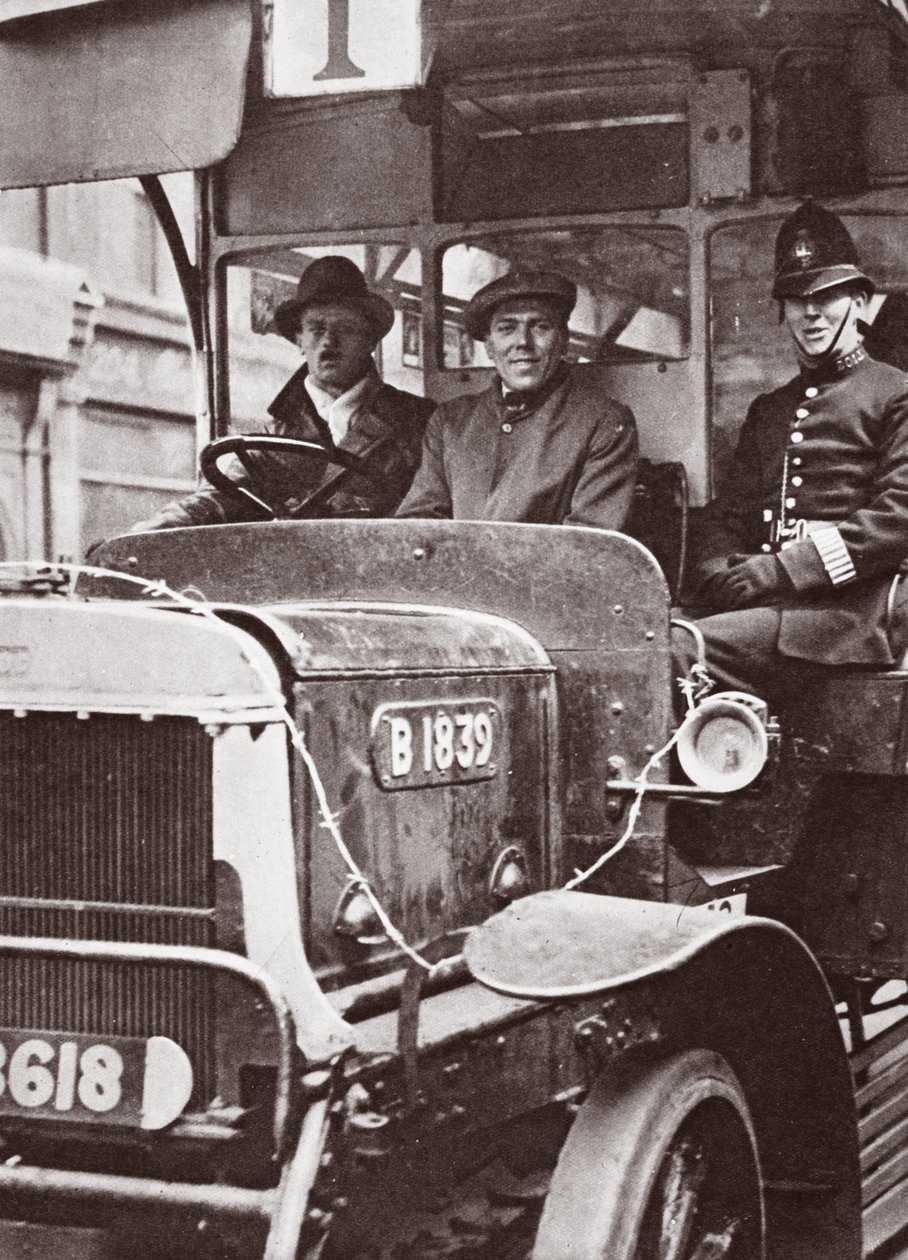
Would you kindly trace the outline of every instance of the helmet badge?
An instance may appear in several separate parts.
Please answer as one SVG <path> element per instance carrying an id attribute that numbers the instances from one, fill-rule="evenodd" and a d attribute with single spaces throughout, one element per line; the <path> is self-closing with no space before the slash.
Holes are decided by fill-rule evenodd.
<path id="1" fill-rule="evenodd" d="M 808 232 L 802 229 L 796 233 L 791 249 L 790 254 L 792 261 L 802 269 L 808 269 L 816 256 L 817 252 L 815 244 Z"/>

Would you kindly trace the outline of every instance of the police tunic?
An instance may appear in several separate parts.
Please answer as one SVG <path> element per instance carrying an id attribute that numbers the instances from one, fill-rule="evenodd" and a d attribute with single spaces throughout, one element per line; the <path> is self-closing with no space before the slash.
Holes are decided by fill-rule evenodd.
<path id="1" fill-rule="evenodd" d="M 805 371 L 775 391 L 757 398 L 749 409 L 723 490 L 709 510 L 699 555 L 701 575 L 715 572 L 732 554 L 776 553 L 791 582 L 791 592 L 782 597 L 777 648 L 783 655 L 824 664 L 892 665 L 894 658 L 886 603 L 893 577 L 908 554 L 908 375 L 889 365 L 876 362 L 860 347 L 817 371 Z M 734 616 L 748 617 L 746 608 Z"/>

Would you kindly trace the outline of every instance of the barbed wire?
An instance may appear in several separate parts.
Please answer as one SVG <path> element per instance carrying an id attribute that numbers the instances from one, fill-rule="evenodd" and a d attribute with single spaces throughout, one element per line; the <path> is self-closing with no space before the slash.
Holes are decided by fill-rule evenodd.
<path id="1" fill-rule="evenodd" d="M 418 950 L 409 944 L 386 911 L 345 841 L 316 763 L 282 693 L 256 659 L 246 650 L 247 633 L 223 618 L 201 592 L 192 587 L 193 596 L 174 590 L 163 579 L 151 579 L 95 565 L 66 562 L 53 563 L 40 561 L 2 561 L 0 570 L 28 569 L 66 572 L 73 579 L 79 575 L 115 580 L 135 585 L 149 598 L 166 598 L 181 608 L 203 618 L 233 639 L 243 659 L 258 676 L 268 697 L 288 732 L 290 741 L 303 763 L 313 788 L 324 828 L 328 831 L 350 875 L 348 887 L 358 887 L 365 895 L 389 939 L 416 964 L 430 972 L 435 968 Z M 618 840 L 586 869 L 579 870 L 563 885 L 566 891 L 580 886 L 624 849 L 634 834 L 649 776 L 676 743 L 680 732 L 680 725 L 661 749 L 652 754 L 635 780 L 636 788 L 624 832 Z M 691 708 L 694 688 L 702 687 L 703 680 L 695 675 L 696 665 L 684 689 Z"/>
<path id="2" fill-rule="evenodd" d="M 190 598 L 187 594 L 173 590 L 161 579 L 151 579 L 94 565 L 68 562 L 22 561 L 2 561 L 0 570 L 27 569 L 65 572 L 74 577 L 83 574 L 93 577 L 118 580 L 137 586 L 150 598 L 167 598 L 181 608 L 203 618 L 233 639 L 239 649 L 242 658 L 258 676 L 269 699 L 287 730 L 292 744 L 303 762 L 312 784 L 324 828 L 328 831 L 351 876 L 350 886 L 359 887 L 367 898 L 389 939 L 414 962 L 429 972 L 434 968 L 405 938 L 382 906 L 367 877 L 354 858 L 342 835 L 335 813 L 332 809 L 316 762 L 306 744 L 303 734 L 288 708 L 282 691 L 276 686 L 261 665 L 246 649 L 247 633 L 218 614 L 216 607 L 198 592 L 199 598 Z"/>
<path id="3" fill-rule="evenodd" d="M 621 851 L 633 836 L 646 788 L 649 774 L 676 743 L 680 732 L 680 725 L 662 748 L 653 753 L 637 777 L 633 781 L 636 785 L 635 794 L 629 810 L 627 823 L 624 832 L 617 842 L 584 870 L 575 872 L 575 876 L 564 884 L 565 890 L 572 890 L 584 882 Z"/>

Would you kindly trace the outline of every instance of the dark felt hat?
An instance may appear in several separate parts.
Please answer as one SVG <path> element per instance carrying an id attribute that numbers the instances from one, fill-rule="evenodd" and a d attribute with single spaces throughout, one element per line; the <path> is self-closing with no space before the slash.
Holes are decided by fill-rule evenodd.
<path id="1" fill-rule="evenodd" d="M 361 312 L 375 328 L 380 338 L 387 334 L 394 322 L 394 309 L 386 299 L 368 289 L 363 274 L 352 261 L 342 256 L 330 255 L 312 261 L 299 280 L 295 299 L 283 302 L 275 309 L 274 322 L 278 331 L 289 340 L 295 342 L 301 313 L 308 306 L 316 304 L 342 304 Z"/>
<path id="2" fill-rule="evenodd" d="M 855 245 L 845 225 L 838 216 L 813 201 L 806 201 L 783 222 L 776 239 L 773 297 L 778 299 L 804 297 L 845 282 L 856 281 L 872 296 L 875 285 L 861 267 Z"/>
<path id="3" fill-rule="evenodd" d="M 566 321 L 576 301 L 577 293 L 576 285 L 565 277 L 557 273 L 537 270 L 518 270 L 498 278 L 478 290 L 470 300 L 464 310 L 464 320 L 467 331 L 476 340 L 482 340 L 488 335 L 490 322 L 494 312 L 503 302 L 518 298 L 540 298 L 555 304 Z"/>

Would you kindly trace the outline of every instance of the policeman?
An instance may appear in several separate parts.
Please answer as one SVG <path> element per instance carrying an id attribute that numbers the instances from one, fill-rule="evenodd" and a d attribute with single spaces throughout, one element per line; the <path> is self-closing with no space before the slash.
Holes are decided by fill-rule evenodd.
<path id="1" fill-rule="evenodd" d="M 873 360 L 863 348 L 864 313 L 875 286 L 861 268 L 853 241 L 840 218 L 813 202 L 804 203 L 783 223 L 776 242 L 774 296 L 790 335 L 800 371 L 792 380 L 751 404 L 725 483 L 708 510 L 698 550 L 694 597 L 710 675 L 722 686 L 759 693 L 778 708 L 790 687 L 808 675 L 842 665 L 891 666 L 900 655 L 905 637 L 899 625 L 898 569 L 908 552 L 908 377 L 899 369 Z M 685 676 L 697 658 L 696 635 L 677 627 L 673 632 L 677 668 Z"/>

